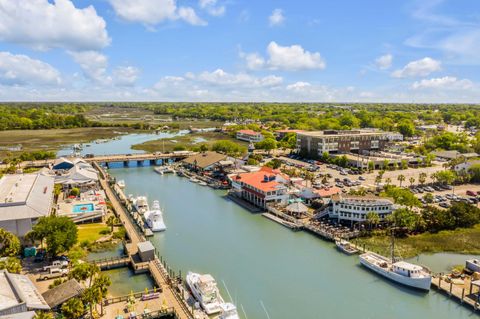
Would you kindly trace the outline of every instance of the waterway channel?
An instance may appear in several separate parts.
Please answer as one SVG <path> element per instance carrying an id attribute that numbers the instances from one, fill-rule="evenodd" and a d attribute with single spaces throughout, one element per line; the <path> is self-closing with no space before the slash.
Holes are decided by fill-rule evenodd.
<path id="1" fill-rule="evenodd" d="M 223 296 L 228 298 L 227 287 L 243 318 L 270 318 L 274 319 L 309 318 L 379 318 L 412 318 L 459 319 L 476 317 L 470 309 L 464 307 L 433 290 L 426 294 L 395 285 L 360 267 L 357 256 L 347 256 L 338 252 L 332 244 L 304 232 L 293 232 L 259 215 L 252 214 L 224 197 L 224 191 L 217 191 L 190 182 L 175 175 L 158 175 L 149 167 L 111 169 L 110 173 L 117 178 L 126 180 L 126 194 L 147 195 L 150 201 L 159 200 L 164 211 L 164 218 L 168 228 L 166 232 L 156 234 L 151 240 L 173 269 L 181 270 L 183 275 L 187 270 L 203 273 L 211 273 L 217 280 Z M 421 257 L 426 261 L 430 258 Z"/>

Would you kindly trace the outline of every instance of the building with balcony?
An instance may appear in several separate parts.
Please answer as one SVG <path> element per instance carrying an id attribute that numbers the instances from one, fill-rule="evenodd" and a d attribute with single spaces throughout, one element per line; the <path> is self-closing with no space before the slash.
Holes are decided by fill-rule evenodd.
<path id="1" fill-rule="evenodd" d="M 388 134 L 385 132 L 373 130 L 327 130 L 323 131 L 314 131 L 297 133 L 297 151 L 304 156 L 314 158 L 322 156 L 323 153 L 334 154 L 357 153 L 361 154 L 367 151 L 378 151 L 384 149 L 388 142 Z"/>
<path id="2" fill-rule="evenodd" d="M 360 197 L 356 196 L 351 196 L 334 195 L 331 198 L 322 214 L 324 216 L 328 215 L 328 217 L 336 219 L 340 222 L 348 222 L 351 224 L 358 222 L 367 222 L 367 214 L 371 212 L 377 213 L 381 221 L 394 211 L 396 207 L 391 199 L 371 196 L 364 196 Z"/>
<path id="3" fill-rule="evenodd" d="M 242 140 L 251 143 L 256 143 L 261 141 L 265 138 L 263 136 L 260 132 L 258 132 L 251 130 L 240 130 L 236 132 L 236 137 L 238 140 Z"/>
<path id="4" fill-rule="evenodd" d="M 231 177 L 232 187 L 237 196 L 258 207 L 265 209 L 268 203 L 277 203 L 286 204 L 289 198 L 288 189 L 288 177 L 275 170 L 263 166 L 259 171 L 239 174 L 235 175 Z"/>

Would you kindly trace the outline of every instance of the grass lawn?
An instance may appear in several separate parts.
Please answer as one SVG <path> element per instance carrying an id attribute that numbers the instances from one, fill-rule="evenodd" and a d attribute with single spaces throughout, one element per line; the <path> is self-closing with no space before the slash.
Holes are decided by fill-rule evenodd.
<path id="1" fill-rule="evenodd" d="M 78 225 L 78 242 L 80 243 L 85 240 L 87 240 L 91 242 L 93 242 L 104 236 L 99 233 L 103 230 L 107 230 L 110 228 L 109 227 L 102 223 L 95 223 L 91 224 L 86 224 Z"/>
<path id="2" fill-rule="evenodd" d="M 240 145 L 247 147 L 248 143 L 237 140 L 231 137 L 226 134 L 219 132 L 202 132 L 200 133 L 188 134 L 183 136 L 179 136 L 171 138 L 160 139 L 149 141 L 139 144 L 132 146 L 132 149 L 143 150 L 147 152 L 151 152 L 162 151 L 168 152 L 173 150 L 175 146 L 182 145 L 189 149 L 197 145 L 207 144 L 210 149 L 212 144 L 219 140 L 229 140 L 234 142 Z"/>
<path id="3" fill-rule="evenodd" d="M 395 246 L 396 255 L 406 258 L 412 257 L 422 253 L 450 252 L 468 254 L 480 254 L 480 223 L 473 228 L 467 229 L 459 229 L 451 231 L 444 231 L 434 234 L 426 233 L 418 235 L 410 236 L 406 238 L 399 238 L 395 240 Z M 367 249 L 378 252 L 383 255 L 389 256 L 390 252 L 390 237 L 386 236 L 373 236 L 368 238 L 362 238 L 358 239 L 358 243 L 362 245 L 365 244 Z"/>

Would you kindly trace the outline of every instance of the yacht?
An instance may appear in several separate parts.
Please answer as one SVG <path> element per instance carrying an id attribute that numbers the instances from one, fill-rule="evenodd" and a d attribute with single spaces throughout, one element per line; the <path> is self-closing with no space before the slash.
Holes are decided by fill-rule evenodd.
<path id="1" fill-rule="evenodd" d="M 358 249 L 351 245 L 351 243 L 343 239 L 339 239 L 335 241 L 336 247 L 341 251 L 348 255 L 352 255 L 358 252 Z"/>
<path id="2" fill-rule="evenodd" d="M 221 311 L 221 313 L 218 319 L 239 319 L 239 314 L 238 316 L 237 310 L 235 305 L 231 303 L 224 303 L 220 305 Z"/>
<path id="3" fill-rule="evenodd" d="M 211 315 L 222 311 L 221 305 L 223 304 L 223 300 L 219 293 L 219 291 L 216 282 L 213 277 L 209 274 L 201 274 L 190 272 L 188 272 L 186 276 L 186 283 L 195 298 L 208 315 Z"/>
<path id="4" fill-rule="evenodd" d="M 123 180 L 119 180 L 117 183 L 117 184 L 120 189 L 124 189 L 125 187 L 125 181 Z"/>
<path id="5" fill-rule="evenodd" d="M 396 261 L 394 255 L 394 240 L 393 229 L 392 231 L 391 258 L 388 258 L 375 253 L 369 252 L 360 255 L 360 263 L 367 268 L 388 279 L 406 286 L 426 291 L 430 291 L 431 281 L 431 275 L 429 270 L 421 266 L 403 261 Z"/>
<path id="6" fill-rule="evenodd" d="M 155 172 L 161 175 L 169 173 L 174 173 L 175 171 L 172 167 L 168 166 L 157 166 L 159 167 L 155 167 L 154 170 Z"/>
<path id="7" fill-rule="evenodd" d="M 160 208 L 159 202 L 156 199 L 153 203 L 152 209 L 145 212 L 144 217 L 146 221 L 147 225 L 153 232 L 157 232 L 166 230 L 166 226 L 163 219 L 163 214 Z"/>
<path id="8" fill-rule="evenodd" d="M 135 207 L 138 213 L 142 214 L 142 215 L 149 210 L 148 201 L 146 196 L 138 196 L 133 200 L 133 204 Z"/>

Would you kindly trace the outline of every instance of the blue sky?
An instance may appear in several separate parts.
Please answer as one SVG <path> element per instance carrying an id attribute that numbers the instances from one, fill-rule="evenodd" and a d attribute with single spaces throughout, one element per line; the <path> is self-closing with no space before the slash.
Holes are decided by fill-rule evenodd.
<path id="1" fill-rule="evenodd" d="M 313 1 L 170 0 L 0 0 L 0 100 L 9 101 L 233 101 L 404 102 L 480 102 L 480 3 L 476 0 L 418 0 L 396 1 L 365 0 Z"/>

